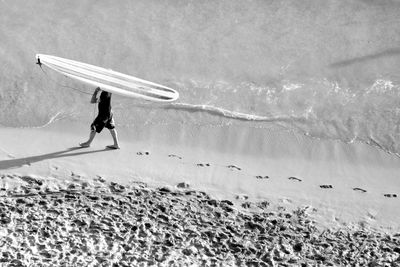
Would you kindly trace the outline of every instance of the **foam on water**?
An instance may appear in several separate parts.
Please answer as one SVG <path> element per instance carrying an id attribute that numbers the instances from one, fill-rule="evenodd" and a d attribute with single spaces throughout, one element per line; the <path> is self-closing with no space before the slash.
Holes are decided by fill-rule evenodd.
<path id="1" fill-rule="evenodd" d="M 237 86 L 205 86 L 198 88 L 188 88 L 187 92 L 182 93 L 187 97 L 183 102 L 156 106 L 152 104 L 135 105 L 133 109 L 124 104 L 120 110 L 122 117 L 125 112 L 131 114 L 144 115 L 149 109 L 153 111 L 146 116 L 148 123 L 164 123 L 169 120 L 186 124 L 206 125 L 208 124 L 229 125 L 233 124 L 244 125 L 248 127 L 269 128 L 271 124 L 277 124 L 286 129 L 291 129 L 315 138 L 338 140 L 349 143 L 356 141 L 370 144 L 391 152 L 398 153 L 400 148 L 399 116 L 400 96 L 400 87 L 392 82 L 380 79 L 375 81 L 363 90 L 355 90 L 351 88 L 343 88 L 336 82 L 325 80 L 296 83 L 286 83 L 276 87 L 258 88 L 251 84 L 241 84 Z M 129 115 L 126 115 L 124 121 L 128 120 Z M 137 110 L 139 107 L 143 112 Z"/>

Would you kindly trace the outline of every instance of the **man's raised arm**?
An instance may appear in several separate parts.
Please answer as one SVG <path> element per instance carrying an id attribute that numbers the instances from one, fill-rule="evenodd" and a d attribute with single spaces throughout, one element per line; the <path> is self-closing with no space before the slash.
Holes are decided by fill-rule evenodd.
<path id="1" fill-rule="evenodd" d="M 94 92 L 91 99 L 90 103 L 94 104 L 97 103 L 98 103 L 99 99 L 97 96 L 98 92 L 101 90 L 100 87 L 97 87 Z"/>

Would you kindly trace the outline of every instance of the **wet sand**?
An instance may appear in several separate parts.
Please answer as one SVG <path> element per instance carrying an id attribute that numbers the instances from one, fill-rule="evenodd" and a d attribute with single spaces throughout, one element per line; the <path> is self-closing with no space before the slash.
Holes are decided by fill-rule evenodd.
<path id="1" fill-rule="evenodd" d="M 203 191 L 215 198 L 235 201 L 238 195 L 246 195 L 251 202 L 268 201 L 292 210 L 309 205 L 318 211 L 312 214 L 319 228 L 337 228 L 350 225 L 363 225 L 382 231 L 394 233 L 400 231 L 400 213 L 394 212 L 399 208 L 400 166 L 400 158 L 363 144 L 345 144 L 338 142 L 322 142 L 286 132 L 267 133 L 262 129 L 239 133 L 239 129 L 196 129 L 182 136 L 179 128 L 169 127 L 139 127 L 131 130 L 119 127 L 119 132 L 122 150 L 109 150 L 104 148 L 112 141 L 109 133 L 105 131 L 98 135 L 90 148 L 77 148 L 78 143 L 88 138 L 87 125 L 61 121 L 44 128 L 34 129 L 3 128 L 0 132 L 0 174 L 38 175 L 63 180 L 73 173 L 85 179 L 101 175 L 104 179 L 122 184 L 128 184 L 133 181 L 140 181 L 155 187 L 177 184 L 183 182 L 190 184 L 194 189 Z M 235 145 L 239 139 L 253 140 L 250 147 Z M 168 143 L 174 139 L 177 143 Z M 219 137 L 220 143 L 214 139 Z"/>

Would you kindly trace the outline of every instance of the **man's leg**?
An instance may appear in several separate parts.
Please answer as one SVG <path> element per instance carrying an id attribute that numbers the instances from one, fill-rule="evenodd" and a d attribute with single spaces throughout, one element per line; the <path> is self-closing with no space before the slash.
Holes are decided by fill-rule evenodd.
<path id="1" fill-rule="evenodd" d="M 118 149 L 120 148 L 118 140 L 117 131 L 116 132 L 115 128 L 111 129 L 109 129 L 114 142 L 114 145 L 108 146 L 106 147 L 114 149 Z"/>
<path id="2" fill-rule="evenodd" d="M 94 138 L 96 134 L 96 131 L 92 129 L 90 133 L 88 141 L 78 144 L 82 147 L 90 147 L 90 145 Z"/>

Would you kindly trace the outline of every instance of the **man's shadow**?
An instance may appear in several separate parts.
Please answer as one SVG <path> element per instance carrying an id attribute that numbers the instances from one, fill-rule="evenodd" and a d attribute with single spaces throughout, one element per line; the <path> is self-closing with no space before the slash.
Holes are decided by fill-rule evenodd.
<path id="1" fill-rule="evenodd" d="M 84 148 L 80 147 L 73 147 L 65 150 L 50 153 L 34 156 L 15 159 L 5 160 L 0 161 L 0 170 L 16 168 L 22 167 L 24 165 L 30 165 L 30 164 L 45 160 L 50 159 L 65 157 L 79 156 L 80 155 L 95 153 L 107 151 L 110 149 L 106 149 L 108 148 L 103 149 L 88 151 L 69 153 L 68 152 L 76 151 Z"/>

